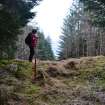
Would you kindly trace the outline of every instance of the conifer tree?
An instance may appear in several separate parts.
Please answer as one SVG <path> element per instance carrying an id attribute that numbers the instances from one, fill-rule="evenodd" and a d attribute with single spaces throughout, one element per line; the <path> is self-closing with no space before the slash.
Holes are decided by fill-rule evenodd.
<path id="1" fill-rule="evenodd" d="M 39 0 L 0 0 L 0 58 L 7 57 L 5 58 L 10 58 L 14 57 L 14 56 L 16 49 L 16 42 L 18 39 L 18 35 L 21 31 L 19 30 L 28 23 L 26 22 L 29 22 L 29 18 L 30 20 L 35 14 L 31 12 L 30 11 L 36 3 L 37 5 Z"/>
<path id="2" fill-rule="evenodd" d="M 54 55 L 51 47 L 51 43 L 49 42 L 51 42 L 50 37 L 45 38 L 43 32 L 39 32 L 38 34 L 39 38 L 38 48 L 38 52 L 37 57 L 42 60 L 54 60 Z"/>

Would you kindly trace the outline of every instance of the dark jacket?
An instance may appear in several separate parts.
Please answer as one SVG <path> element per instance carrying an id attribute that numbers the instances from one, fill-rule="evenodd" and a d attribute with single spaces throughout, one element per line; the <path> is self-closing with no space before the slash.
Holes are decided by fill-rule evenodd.
<path id="1" fill-rule="evenodd" d="M 37 42 L 38 38 L 36 35 L 32 35 L 32 33 L 29 33 L 26 38 L 25 41 L 25 43 L 30 47 L 34 47 L 32 48 L 36 47 Z"/>

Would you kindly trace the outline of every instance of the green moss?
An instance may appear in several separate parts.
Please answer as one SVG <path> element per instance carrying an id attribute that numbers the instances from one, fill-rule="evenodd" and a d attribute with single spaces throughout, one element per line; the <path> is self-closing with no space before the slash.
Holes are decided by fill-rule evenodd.
<path id="1" fill-rule="evenodd" d="M 30 78 L 32 74 L 32 64 L 27 62 L 21 62 L 23 63 L 18 62 L 18 68 L 19 66 L 18 75 L 21 75 L 22 77 L 22 75 L 28 78 Z"/>
<path id="2" fill-rule="evenodd" d="M 13 96 L 9 98 L 15 97 L 16 94 L 16 97 L 21 97 L 21 96 L 27 99 L 29 96 L 29 100 L 31 100 L 33 95 L 37 93 L 38 94 L 40 90 L 40 86 L 38 86 L 34 84 L 31 83 L 32 69 L 32 63 L 30 63 L 26 61 L 8 60 L 10 61 L 4 60 L 0 60 L 0 67 L 2 71 L 6 71 L 2 73 L 4 74 L 2 75 L 4 76 L 0 77 L 0 83 L 2 84 L 7 86 L 5 87 L 9 87 L 11 86 L 13 91 L 11 93 Z M 11 63 L 12 65 L 16 65 L 16 71 L 15 69 L 11 70 L 11 66 L 10 68 Z M 9 92 L 9 90 L 6 91 Z"/>
<path id="3" fill-rule="evenodd" d="M 100 88 L 101 86 L 101 89 L 105 89 L 105 79 L 98 79 L 100 80 L 96 80 L 96 86 Z"/>
<path id="4" fill-rule="evenodd" d="M 0 68 L 3 68 L 7 65 L 13 62 L 10 60 L 0 60 Z"/>
<path id="5" fill-rule="evenodd" d="M 31 94 L 29 95 L 34 94 L 39 92 L 41 88 L 39 86 L 31 84 L 27 84 L 25 87 L 24 92 L 26 94 Z"/>
<path id="6" fill-rule="evenodd" d="M 49 89 L 47 93 L 45 93 L 43 92 L 41 87 L 31 83 L 32 69 L 32 63 L 26 62 L 28 61 L 22 61 L 12 60 L 6 61 L 8 60 L 0 60 L 0 66 L 1 70 L 6 70 L 7 73 L 6 76 L 0 77 L 0 83 L 8 87 L 13 87 L 11 88 L 12 92 L 14 98 L 15 94 L 18 97 L 23 97 L 23 99 L 26 99 L 29 104 L 30 105 L 41 105 L 41 103 L 46 103 L 49 105 L 59 105 L 61 102 L 61 105 L 62 105 L 62 102 L 66 100 L 66 94 L 65 92 L 63 97 L 62 95 L 63 94 L 58 91 L 52 91 Z M 102 58 L 98 58 L 94 61 L 91 61 L 93 62 L 88 64 L 88 65 L 83 62 L 83 67 L 81 63 L 81 65 L 82 67 L 75 71 L 68 71 L 69 73 L 73 72 L 73 74 L 79 74 L 77 75 L 73 75 L 69 77 L 65 78 L 65 77 L 54 78 L 61 80 L 65 85 L 65 87 L 60 87 L 55 89 L 61 90 L 59 89 L 63 88 L 63 90 L 62 91 L 67 88 L 68 90 L 68 94 L 71 90 L 72 91 L 71 93 L 81 92 L 86 93 L 85 91 L 86 89 L 90 89 L 89 91 L 90 93 L 88 94 L 92 94 L 92 92 L 96 92 L 95 88 L 97 88 L 99 89 L 101 85 L 102 90 L 103 89 L 105 89 L 105 57 L 100 57 Z M 37 70 L 47 70 L 49 64 L 45 62 L 43 63 L 37 64 Z M 17 65 L 17 70 L 11 71 L 9 65 L 12 64 Z M 73 100 L 72 93 L 71 95 L 71 96 Z M 7 90 L 7 94 L 8 92 L 10 90 Z M 98 103 L 94 103 L 97 105 L 98 105 Z M 43 93 L 40 94 L 40 91 Z M 39 96 L 37 99 L 36 96 Z M 78 94 L 75 95 L 78 97 L 80 97 L 76 95 Z M 86 63 L 88 63 L 87 61 Z"/>

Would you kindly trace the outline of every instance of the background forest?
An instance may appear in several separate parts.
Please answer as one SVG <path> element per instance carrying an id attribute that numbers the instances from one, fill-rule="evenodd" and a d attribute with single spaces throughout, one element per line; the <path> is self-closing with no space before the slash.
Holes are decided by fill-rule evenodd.
<path id="1" fill-rule="evenodd" d="M 59 57 L 60 59 L 64 59 L 72 57 L 77 57 L 90 56 L 105 55 L 105 4 L 104 0 L 75 0 L 73 4 L 72 8 L 70 8 L 68 15 L 65 17 L 64 22 L 62 28 L 62 35 L 60 38 Z"/>
<path id="2" fill-rule="evenodd" d="M 67 15 L 64 20 L 64 22 L 62 28 L 62 34 L 60 38 L 59 53 L 59 59 L 64 59 L 74 57 L 90 56 L 105 55 L 105 4 L 104 0 L 74 0 L 73 6 L 70 9 Z M 31 26 L 27 26 L 27 23 L 37 14 L 30 11 L 33 7 L 38 5 L 39 4 L 41 0 L 28 0 L 30 1 L 24 0 L 0 0 L 0 58 L 6 58 L 10 59 L 12 58 L 27 59 L 27 56 L 29 52 L 26 45 L 24 44 L 24 40 L 28 33 L 29 32 L 30 32 L 32 28 Z M 48 59 L 52 60 L 54 59 L 54 55 L 51 46 L 51 40 L 48 36 L 46 39 L 44 33 L 39 31 L 39 36 L 40 38 L 37 50 L 37 57 L 40 59 L 46 60 Z"/>

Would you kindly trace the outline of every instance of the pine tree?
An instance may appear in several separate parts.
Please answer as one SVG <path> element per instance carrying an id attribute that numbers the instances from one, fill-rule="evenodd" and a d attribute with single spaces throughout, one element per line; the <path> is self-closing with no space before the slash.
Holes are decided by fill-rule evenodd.
<path id="1" fill-rule="evenodd" d="M 27 23 L 35 14 L 29 11 L 33 8 L 32 7 L 40 0 L 30 0 L 29 2 L 25 0 L 0 0 L 0 58 L 4 57 L 9 58 L 14 57 L 14 56 L 16 49 L 16 42 L 18 39 L 18 34 L 21 32 L 20 29 L 27 24 Z"/>
<path id="2" fill-rule="evenodd" d="M 49 42 L 50 40 L 49 36 L 46 40 L 43 33 L 44 32 L 40 32 L 38 33 L 39 39 L 38 48 L 38 52 L 37 57 L 42 60 L 54 60 L 54 55 L 51 47 L 51 43 Z"/>
<path id="3" fill-rule="evenodd" d="M 46 59 L 49 60 L 54 60 L 54 56 L 51 46 L 51 40 L 49 36 L 45 39 L 45 45 L 46 49 L 45 47 Z"/>

